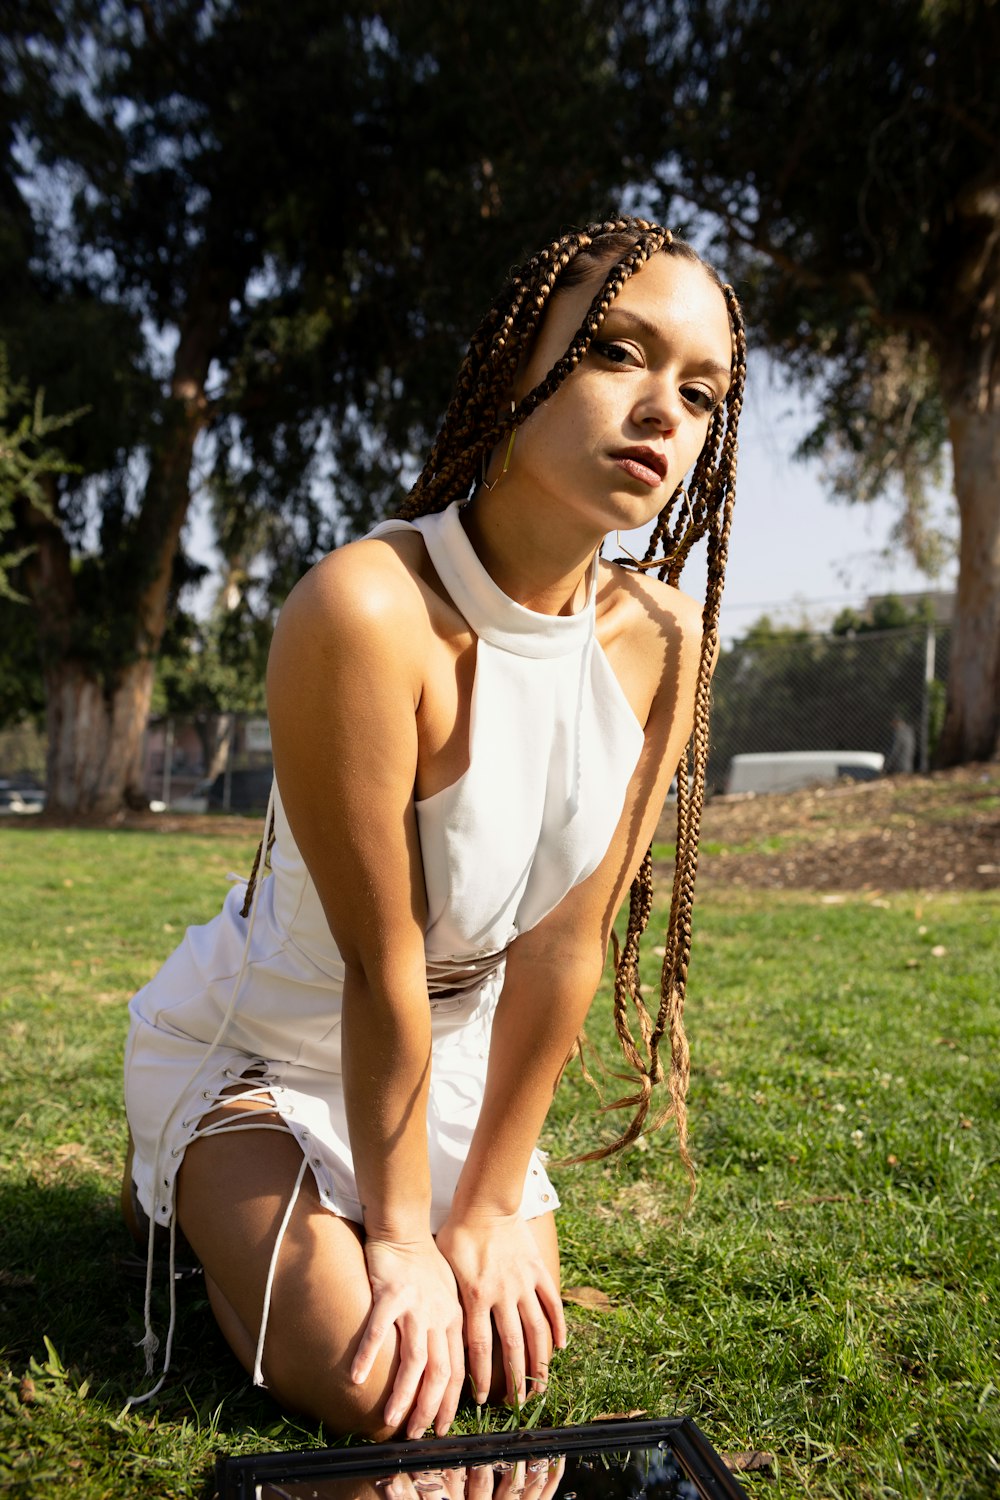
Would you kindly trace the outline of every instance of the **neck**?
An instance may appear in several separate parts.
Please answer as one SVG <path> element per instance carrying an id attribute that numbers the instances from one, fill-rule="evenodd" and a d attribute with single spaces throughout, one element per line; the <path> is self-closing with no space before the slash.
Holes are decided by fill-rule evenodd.
<path id="1" fill-rule="evenodd" d="M 461 512 L 463 526 L 476 554 L 495 584 L 512 600 L 537 613 L 553 615 L 575 614 L 586 605 L 591 564 L 603 538 L 589 534 L 567 535 L 549 525 L 539 505 L 525 506 L 517 503 L 513 484 L 505 495 L 494 498 L 481 487 Z"/>

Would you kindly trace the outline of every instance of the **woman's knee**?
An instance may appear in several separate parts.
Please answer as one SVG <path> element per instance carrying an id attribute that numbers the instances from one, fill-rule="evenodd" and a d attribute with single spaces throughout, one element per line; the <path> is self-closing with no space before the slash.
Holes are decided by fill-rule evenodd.
<path id="1" fill-rule="evenodd" d="M 400 1434 L 401 1426 L 391 1427 L 383 1419 L 397 1370 L 396 1341 L 394 1333 L 391 1350 L 387 1349 L 376 1362 L 364 1384 L 359 1386 L 350 1379 L 350 1365 L 325 1358 L 321 1348 L 303 1346 L 300 1340 L 285 1329 L 274 1338 L 268 1330 L 262 1364 L 264 1384 L 272 1398 L 286 1410 L 321 1422 L 328 1433 L 343 1435 L 352 1434 L 383 1442 Z"/>
<path id="2" fill-rule="evenodd" d="M 287 1230 L 274 1259 L 275 1236 L 293 1190 L 301 1157 L 292 1139 L 276 1131 L 260 1138 L 261 1155 L 249 1176 L 217 1170 L 244 1156 L 242 1147 L 253 1135 L 211 1137 L 190 1148 L 180 1173 L 178 1201 L 180 1222 L 202 1251 L 210 1302 L 221 1331 L 247 1373 L 253 1373 L 259 1351 L 264 1385 L 282 1407 L 323 1423 L 331 1431 L 390 1437 L 382 1416 L 394 1381 L 397 1360 L 395 1329 L 363 1387 L 350 1380 L 350 1368 L 371 1310 L 371 1292 L 358 1226 L 323 1209 L 310 1173 L 303 1179 Z M 273 1268 L 270 1304 L 264 1314 L 264 1287 Z"/>

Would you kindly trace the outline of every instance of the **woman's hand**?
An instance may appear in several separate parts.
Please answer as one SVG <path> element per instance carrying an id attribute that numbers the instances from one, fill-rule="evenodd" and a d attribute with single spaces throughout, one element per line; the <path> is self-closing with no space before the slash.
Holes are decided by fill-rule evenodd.
<path id="1" fill-rule="evenodd" d="M 384 1420 L 393 1430 L 406 1421 L 407 1438 L 419 1437 L 433 1424 L 436 1434 L 443 1437 L 454 1418 L 465 1377 L 465 1360 L 462 1339 L 462 1311 L 450 1265 L 429 1237 L 409 1244 L 368 1237 L 363 1248 L 374 1302 L 351 1368 L 351 1380 L 360 1385 L 368 1378 L 379 1352 L 396 1328 L 398 1335 L 399 1363 L 394 1385 L 385 1409 Z"/>
<path id="2" fill-rule="evenodd" d="M 519 1215 L 479 1214 L 449 1219 L 437 1234 L 437 1246 L 453 1270 L 465 1316 L 465 1337 L 469 1376 L 477 1403 L 486 1402 L 493 1382 L 494 1328 L 498 1337 L 507 1401 L 519 1403 L 546 1388 L 552 1348 L 566 1346 L 565 1321 L 558 1289 L 528 1226 Z"/>

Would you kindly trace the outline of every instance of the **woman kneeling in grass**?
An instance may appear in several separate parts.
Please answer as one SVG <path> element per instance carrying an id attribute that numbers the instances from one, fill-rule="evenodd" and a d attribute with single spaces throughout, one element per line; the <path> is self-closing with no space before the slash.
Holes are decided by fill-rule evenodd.
<path id="1" fill-rule="evenodd" d="M 615 1024 L 639 1080 L 632 1123 L 600 1156 L 634 1140 L 646 1122 L 664 1032 L 670 1043 L 669 1093 L 684 1158 L 688 1058 L 682 1018 L 707 737 L 708 699 L 731 514 L 746 351 L 736 298 L 690 247 L 648 222 L 625 217 L 558 238 L 516 272 L 473 339 L 436 443 L 400 516 L 324 559 L 294 588 L 277 625 L 267 676 L 275 775 L 265 834 L 272 874 L 231 892 L 219 917 L 194 930 L 134 1001 L 126 1062 L 127 1108 L 134 1145 L 126 1175 L 126 1217 L 148 1250 L 147 1357 L 154 1357 L 148 1298 L 156 1227 L 181 1232 L 203 1264 L 213 1313 L 239 1360 L 281 1403 L 342 1433 L 447 1432 L 467 1379 L 476 1401 L 543 1390 L 553 1348 L 565 1343 L 552 1186 L 536 1146 L 554 1090 L 600 980 L 615 912 L 632 881 L 628 936 L 616 955 Z M 637 951 L 652 899 L 648 844 L 681 757 L 677 864 L 659 1015 L 648 1016 L 637 994 Z M 708 589 L 704 609 L 675 586 L 691 543 L 708 535 Z M 646 561 L 602 561 L 606 534 L 654 523 Z M 629 1030 L 628 1001 L 636 1001 L 640 1044 Z"/>

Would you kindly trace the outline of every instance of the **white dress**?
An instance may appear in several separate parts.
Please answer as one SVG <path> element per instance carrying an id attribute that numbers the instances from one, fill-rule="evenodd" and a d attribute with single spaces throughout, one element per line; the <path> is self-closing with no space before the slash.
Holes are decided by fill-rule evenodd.
<path id="1" fill-rule="evenodd" d="M 493 1014 L 502 988 L 506 949 L 597 867 L 615 830 L 644 735 L 595 636 L 596 564 L 585 608 L 570 616 L 539 615 L 514 602 L 495 585 L 477 557 L 454 505 L 439 515 L 381 524 L 371 536 L 415 528 L 450 599 L 478 639 L 468 769 L 454 784 L 415 804 L 428 903 L 426 950 L 433 1051 L 427 1124 L 432 1190 L 432 1231 L 445 1220 L 478 1116 L 484 1088 Z M 343 1096 L 340 1048 L 343 967 L 315 888 L 292 836 L 276 784 L 271 794 L 275 833 L 270 876 L 260 882 L 250 918 L 240 916 L 246 886 L 234 886 L 214 921 L 191 929 L 157 975 L 133 998 L 125 1065 L 126 1106 L 135 1147 L 133 1178 L 141 1207 L 157 1226 L 173 1222 L 175 1178 L 185 1149 L 223 1092 L 257 1066 L 244 1088 L 270 1100 L 303 1150 L 303 1170 L 311 1169 L 324 1207 L 361 1223 Z M 557 1206 L 556 1193 L 536 1152 L 526 1177 L 521 1212 L 531 1218 Z"/>

